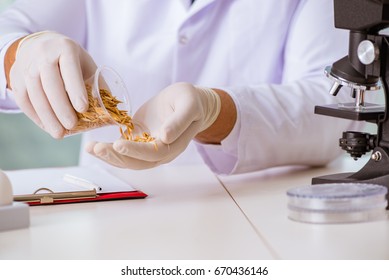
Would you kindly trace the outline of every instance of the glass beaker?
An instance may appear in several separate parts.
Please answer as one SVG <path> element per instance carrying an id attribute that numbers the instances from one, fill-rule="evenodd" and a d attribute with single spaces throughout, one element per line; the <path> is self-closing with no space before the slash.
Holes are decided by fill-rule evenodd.
<path id="1" fill-rule="evenodd" d="M 76 112 L 78 117 L 78 124 L 73 128 L 66 131 L 65 136 L 69 136 L 94 129 L 110 125 L 118 125 L 123 136 L 123 129 L 133 129 L 133 126 L 131 116 L 131 109 L 130 96 L 124 83 L 118 73 L 111 68 L 106 66 L 102 66 L 98 67 L 94 75 L 85 81 L 85 85 L 88 95 L 89 106 L 87 111 L 82 113 Z"/>

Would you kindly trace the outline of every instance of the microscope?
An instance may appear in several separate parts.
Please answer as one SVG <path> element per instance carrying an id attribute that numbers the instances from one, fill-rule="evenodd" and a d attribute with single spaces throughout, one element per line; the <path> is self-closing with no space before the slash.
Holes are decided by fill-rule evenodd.
<path id="1" fill-rule="evenodd" d="M 389 35 L 384 35 L 384 29 L 389 27 L 389 0 L 334 0 L 335 22 L 335 27 L 349 30 L 349 46 L 348 55 L 335 62 L 330 66 L 326 67 L 325 72 L 326 76 L 334 82 L 329 93 L 336 96 L 342 87 L 349 87 L 355 102 L 350 103 L 336 104 L 315 107 L 315 113 L 323 115 L 359 121 L 364 121 L 377 124 L 377 134 L 372 134 L 354 131 L 345 131 L 339 141 L 339 146 L 355 159 L 359 158 L 367 152 L 371 152 L 371 156 L 368 162 L 358 171 L 354 173 L 345 173 L 328 175 L 311 179 L 313 184 L 338 183 L 367 183 L 383 185 L 389 188 L 389 114 L 388 110 L 389 94 Z M 378 105 L 365 102 L 365 93 L 377 90 L 381 88 L 384 92 L 385 100 L 384 105 Z"/>

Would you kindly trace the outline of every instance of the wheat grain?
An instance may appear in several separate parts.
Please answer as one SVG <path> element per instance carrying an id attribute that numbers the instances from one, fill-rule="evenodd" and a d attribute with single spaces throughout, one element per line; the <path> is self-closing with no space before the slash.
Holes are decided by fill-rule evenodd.
<path id="1" fill-rule="evenodd" d="M 105 109 L 101 107 L 99 100 L 95 97 L 93 97 L 91 85 L 86 85 L 86 90 L 87 90 L 89 106 L 87 112 L 76 112 L 78 118 L 78 122 L 76 126 L 70 130 L 65 131 L 67 135 L 69 135 L 100 127 L 107 125 L 111 125 L 118 124 L 120 133 L 124 139 L 137 142 L 152 142 L 156 139 L 146 132 L 144 132 L 140 135 L 133 136 L 134 124 L 131 118 L 126 110 L 120 110 L 117 106 L 122 102 L 112 95 L 107 89 L 99 89 L 101 100 Z M 123 126 L 127 129 L 124 132 L 122 126 Z M 154 144 L 156 149 L 158 148 L 154 142 Z"/>

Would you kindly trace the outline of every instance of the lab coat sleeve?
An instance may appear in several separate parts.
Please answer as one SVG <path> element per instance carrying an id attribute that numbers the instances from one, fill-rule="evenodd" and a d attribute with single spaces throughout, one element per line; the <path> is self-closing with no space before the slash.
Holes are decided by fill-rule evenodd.
<path id="1" fill-rule="evenodd" d="M 4 56 L 9 46 L 16 40 L 28 34 L 44 30 L 51 30 L 65 35 L 73 39 L 82 45 L 85 45 L 85 27 L 86 23 L 85 10 L 85 0 L 17 0 L 0 15 L 0 64 L 4 66 Z M 6 89 L 6 80 L 3 66 L 0 69 L 0 111 L 5 112 L 12 112 L 19 111 L 14 101 L 10 91 Z"/>
<path id="2" fill-rule="evenodd" d="M 324 74 L 324 68 L 347 54 L 348 36 L 347 31 L 334 29 L 332 1 L 302 1 L 295 13 L 285 45 L 282 82 L 278 84 L 265 84 L 223 89 L 231 95 L 235 102 L 238 110 L 238 117 L 235 127 L 228 137 L 222 141 L 221 145 L 197 145 L 198 149 L 204 160 L 215 173 L 226 174 L 249 172 L 284 165 L 309 165 L 313 166 L 324 165 L 334 159 L 342 152 L 338 145 L 338 141 L 343 131 L 351 127 L 356 128 L 359 124 L 346 120 L 314 114 L 314 106 L 342 102 L 353 102 L 349 94 L 341 91 L 336 98 L 328 93 L 330 83 Z"/>

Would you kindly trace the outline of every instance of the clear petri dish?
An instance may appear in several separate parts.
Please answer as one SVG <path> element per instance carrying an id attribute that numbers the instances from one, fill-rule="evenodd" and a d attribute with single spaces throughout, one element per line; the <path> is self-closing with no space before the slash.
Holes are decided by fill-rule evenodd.
<path id="1" fill-rule="evenodd" d="M 385 186 L 372 184 L 354 183 L 334 183 L 332 184 L 320 184 L 294 188 L 287 191 L 288 211 L 288 217 L 293 220 L 302 222 L 313 223 L 349 223 L 370 221 L 385 218 L 387 217 L 387 213 L 386 208 L 388 204 L 386 197 L 388 190 Z"/>

